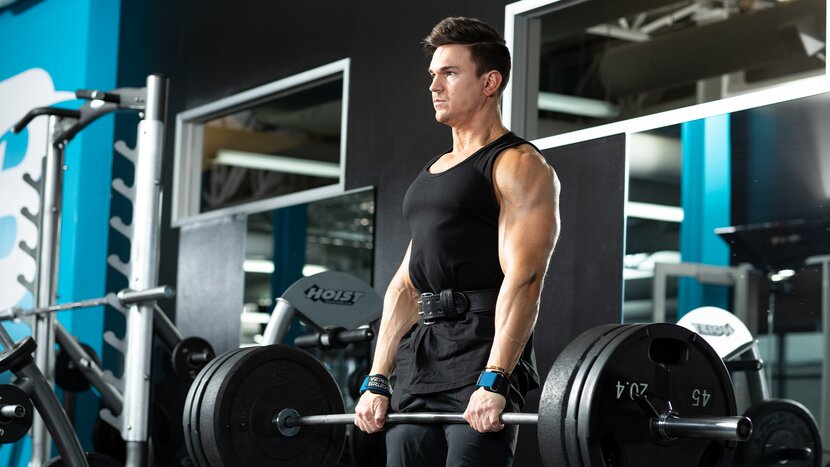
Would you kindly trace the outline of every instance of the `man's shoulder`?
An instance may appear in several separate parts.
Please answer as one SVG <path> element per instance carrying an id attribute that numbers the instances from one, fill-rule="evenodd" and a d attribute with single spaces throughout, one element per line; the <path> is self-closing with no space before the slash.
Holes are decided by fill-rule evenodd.
<path id="1" fill-rule="evenodd" d="M 509 168 L 515 166 L 544 167 L 549 166 L 544 157 L 536 147 L 526 142 L 521 144 L 508 148 L 501 152 L 496 163 L 496 170 L 500 166 Z"/>

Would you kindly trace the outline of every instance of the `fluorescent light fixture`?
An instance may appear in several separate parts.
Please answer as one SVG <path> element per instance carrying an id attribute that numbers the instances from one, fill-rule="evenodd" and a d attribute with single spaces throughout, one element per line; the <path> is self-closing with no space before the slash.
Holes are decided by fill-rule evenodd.
<path id="1" fill-rule="evenodd" d="M 246 259 L 243 264 L 243 270 L 248 273 L 272 274 L 275 270 L 275 266 L 273 262 L 269 260 L 259 259 Z M 325 266 L 313 264 L 306 264 L 303 268 L 303 275 L 308 276 L 329 270 Z"/>
<path id="2" fill-rule="evenodd" d="M 324 272 L 329 269 L 321 265 L 310 264 L 306 264 L 303 268 L 303 276 L 309 276 Z"/>
<path id="3" fill-rule="evenodd" d="M 217 158 L 212 162 L 216 164 L 271 171 L 338 179 L 341 173 L 340 164 L 334 163 L 294 158 L 276 155 L 254 153 L 241 151 L 221 149 L 217 153 Z"/>
<path id="4" fill-rule="evenodd" d="M 777 273 L 771 275 L 770 278 L 771 281 L 776 282 L 782 281 L 795 275 L 795 271 L 791 269 L 786 269 L 778 271 Z"/>
<path id="5" fill-rule="evenodd" d="M 629 201 L 626 204 L 626 216 L 629 217 L 679 223 L 683 221 L 684 215 L 683 209 L 679 207 Z"/>
<path id="6" fill-rule="evenodd" d="M 561 94 L 540 91 L 538 97 L 538 106 L 539 110 L 553 111 L 567 114 L 599 118 L 609 118 L 618 117 L 620 112 L 617 106 L 607 102 L 598 100 Z"/>
<path id="7" fill-rule="evenodd" d="M 269 260 L 259 259 L 246 259 L 243 263 L 243 271 L 247 273 L 272 274 L 275 268 L 273 262 Z"/>

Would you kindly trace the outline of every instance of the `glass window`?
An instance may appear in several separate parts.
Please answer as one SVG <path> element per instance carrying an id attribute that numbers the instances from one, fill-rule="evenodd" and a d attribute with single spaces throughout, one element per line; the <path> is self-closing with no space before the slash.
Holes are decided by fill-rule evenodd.
<path id="1" fill-rule="evenodd" d="M 516 16 L 513 48 L 515 60 L 511 127 L 530 139 L 554 135 L 740 95 L 794 80 L 825 75 L 825 0 L 700 2 L 696 1 L 658 0 L 592 2 L 563 0 Z"/>
<path id="2" fill-rule="evenodd" d="M 180 114 L 177 120 L 177 167 L 174 224 L 186 219 L 239 212 L 254 213 L 321 198 L 343 191 L 344 181 L 346 93 L 348 88 L 348 59 L 251 90 Z"/>
<path id="3" fill-rule="evenodd" d="M 628 197 L 626 208 L 626 237 L 623 275 L 625 283 L 624 288 L 623 318 L 625 322 L 648 322 L 653 320 L 652 292 L 655 263 L 680 263 L 680 228 L 683 217 L 683 210 L 681 206 L 681 130 L 679 125 L 628 135 L 627 149 L 629 162 Z M 676 316 L 677 298 L 676 282 L 670 281 L 667 285 L 666 307 L 668 317 Z"/>
<path id="4" fill-rule="evenodd" d="M 242 317 L 242 345 L 258 343 L 276 299 L 289 286 L 302 277 L 329 270 L 348 273 L 371 284 L 373 279 L 374 223 L 374 190 L 368 189 L 303 204 L 255 214 L 248 216 L 248 231 L 246 241 L 246 256 L 243 268 L 245 272 L 245 311 Z"/>

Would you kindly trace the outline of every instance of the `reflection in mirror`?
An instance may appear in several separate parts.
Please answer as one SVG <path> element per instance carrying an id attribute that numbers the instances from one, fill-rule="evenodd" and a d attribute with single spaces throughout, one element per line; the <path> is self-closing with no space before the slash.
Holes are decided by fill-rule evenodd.
<path id="1" fill-rule="evenodd" d="M 341 123 L 343 92 L 343 74 L 338 74 L 261 99 L 243 108 L 205 121 L 201 128 L 202 166 L 201 212 L 308 190 L 340 183 Z"/>
<path id="2" fill-rule="evenodd" d="M 374 190 L 369 189 L 295 206 L 249 215 L 246 242 L 244 307 L 241 317 L 241 346 L 259 344 L 275 302 L 286 288 L 302 277 L 330 270 L 348 273 L 368 283 L 372 283 L 374 240 Z M 309 350 L 328 366 L 344 393 L 344 399 L 348 409 L 356 395 L 349 392 L 360 385 L 348 379 L 368 374 L 370 343 L 352 343 L 347 348 L 323 351 L 314 349 Z M 293 342 L 294 337 L 313 332 L 295 319 L 288 334 L 287 342 Z"/>
<path id="3" fill-rule="evenodd" d="M 724 357 L 726 361 L 762 359 L 762 372 L 732 372 L 741 411 L 766 398 L 789 398 L 803 404 L 820 424 L 825 440 L 830 439 L 828 427 L 828 318 L 830 314 L 830 189 L 830 168 L 826 127 L 830 119 L 830 95 L 819 95 L 736 112 L 728 116 L 725 136 L 709 140 L 706 132 L 696 144 L 688 132 L 700 127 L 701 121 L 629 135 L 629 197 L 626 238 L 624 319 L 628 322 L 663 321 L 673 322 L 702 306 L 716 306 L 741 319 L 758 344 Z M 720 188 L 696 186 L 710 181 L 691 173 L 697 157 L 710 157 L 706 152 L 695 152 L 703 140 L 715 143 L 716 162 L 729 161 L 713 175 L 727 181 L 729 226 L 690 230 L 695 218 L 708 215 L 688 200 L 688 192 L 696 192 L 699 203 Z M 707 236 L 718 245 L 729 248 L 723 262 L 692 261 L 683 237 Z M 690 323 L 703 335 L 730 335 L 731 328 L 716 320 Z M 689 283 L 697 288 L 694 307 L 683 297 Z M 660 159 L 656 164 L 647 155 L 653 151 Z M 654 205 L 673 210 L 656 210 Z"/>
<path id="4" fill-rule="evenodd" d="M 519 131 L 529 138 L 538 138 L 720 99 L 766 88 L 785 82 L 825 74 L 826 0 L 758 1 L 599 0 L 552 2 L 547 14 L 531 18 L 525 35 L 527 43 L 514 49 L 527 51 L 527 69 L 515 70 L 516 82 L 522 82 L 517 101 Z"/>
<path id="5" fill-rule="evenodd" d="M 683 219 L 683 211 L 681 207 L 681 126 L 672 126 L 647 132 L 631 134 L 628 139 L 629 174 L 626 228 L 626 249 L 624 261 L 624 298 L 623 315 L 626 322 L 652 322 L 652 281 L 655 263 L 680 263 L 680 224 Z M 668 314 L 676 317 L 677 297 L 677 288 L 673 286 L 667 299 Z"/>

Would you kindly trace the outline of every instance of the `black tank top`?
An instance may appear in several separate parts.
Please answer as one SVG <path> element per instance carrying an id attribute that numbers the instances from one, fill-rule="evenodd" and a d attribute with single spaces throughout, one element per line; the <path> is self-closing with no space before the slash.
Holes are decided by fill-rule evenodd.
<path id="1" fill-rule="evenodd" d="M 494 192 L 493 165 L 498 156 L 506 149 L 529 143 L 510 132 L 481 148 L 465 160 L 441 173 L 432 174 L 428 170 L 441 156 L 432 159 L 418 175 L 407 190 L 403 204 L 403 213 L 412 231 L 409 273 L 414 286 L 421 292 L 437 293 L 445 289 L 460 291 L 499 288 L 504 278 L 498 256 L 498 222 L 500 208 Z M 441 320 L 429 326 L 417 324 L 402 339 L 399 350 L 396 386 L 411 393 L 429 393 L 453 389 L 473 384 L 486 364 L 494 337 L 494 310 L 467 314 L 458 320 Z M 531 337 L 514 372 L 513 382 L 522 393 L 539 386 L 539 378 L 536 370 Z"/>

